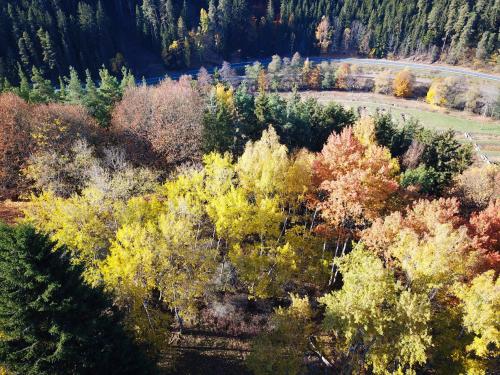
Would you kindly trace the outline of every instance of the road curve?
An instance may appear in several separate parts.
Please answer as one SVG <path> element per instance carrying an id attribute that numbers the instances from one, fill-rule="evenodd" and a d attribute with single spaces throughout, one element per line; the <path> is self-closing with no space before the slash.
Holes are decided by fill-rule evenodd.
<path id="1" fill-rule="evenodd" d="M 309 60 L 316 63 L 325 62 L 331 62 L 340 63 L 344 62 L 359 65 L 376 65 L 390 67 L 398 67 L 403 68 L 408 67 L 415 70 L 429 70 L 436 71 L 469 77 L 479 78 L 500 83 L 500 76 L 495 74 L 489 74 L 458 67 L 453 67 L 440 65 L 417 63 L 406 61 L 397 61 L 382 59 L 354 58 L 340 58 L 318 57 L 308 57 Z M 272 58 L 264 58 L 234 63 L 230 64 L 232 68 L 241 68 L 259 61 L 263 65 L 268 65 Z M 194 70 L 174 71 L 166 72 L 170 78 L 177 79 L 182 75 L 196 75 L 199 69 L 192 69 Z M 145 79 L 148 85 L 156 84 L 162 80 L 165 76 L 158 76 Z M 213 72 L 215 68 L 214 67 L 207 69 L 209 73 Z"/>

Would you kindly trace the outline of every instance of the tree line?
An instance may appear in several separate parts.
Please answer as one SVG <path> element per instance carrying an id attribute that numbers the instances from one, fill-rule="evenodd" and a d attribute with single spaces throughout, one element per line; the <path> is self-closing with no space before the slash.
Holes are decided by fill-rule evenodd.
<path id="1" fill-rule="evenodd" d="M 125 2 L 103 2 L 99 0 L 59 2 L 40 2 L 32 0 L 23 2 L 5 1 L 0 7 L 0 76 L 15 82 L 19 68 L 27 74 L 33 65 L 42 70 L 55 81 L 58 76 L 67 75 L 71 65 L 81 74 L 87 67 L 95 77 L 102 63 L 117 71 L 126 63 L 126 44 L 135 39 L 162 60 L 167 68 L 181 68 L 219 62 L 223 59 L 279 54 L 290 55 L 295 51 L 307 54 L 348 52 L 373 57 L 399 56 L 404 57 L 416 55 L 435 61 L 439 59 L 453 64 L 475 61 L 479 64 L 496 63 L 498 48 L 499 4 L 494 1 L 444 0 L 410 2 L 399 0 L 350 0 L 334 3 L 329 1 L 291 0 L 276 1 L 216 0 L 193 2 L 177 0 L 133 0 Z"/>

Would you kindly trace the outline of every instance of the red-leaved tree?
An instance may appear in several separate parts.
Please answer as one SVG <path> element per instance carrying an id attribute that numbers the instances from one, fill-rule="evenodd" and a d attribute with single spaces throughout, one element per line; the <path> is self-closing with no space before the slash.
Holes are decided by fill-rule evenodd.
<path id="1" fill-rule="evenodd" d="M 490 268 L 494 269 L 498 272 L 500 272 L 500 199 L 497 199 L 490 202 L 490 203 L 486 209 L 472 215 L 469 225 L 469 234 L 472 238 L 475 247 L 484 253 L 486 264 L 486 268 Z"/>
<path id="2" fill-rule="evenodd" d="M 319 210 L 322 217 L 328 225 L 339 230 L 350 230 L 363 225 L 376 219 L 385 210 L 389 198 L 398 188 L 398 183 L 396 177 L 398 170 L 397 162 L 393 159 L 387 149 L 373 143 L 369 144 L 364 144 L 355 136 L 352 128 L 346 128 L 339 134 L 332 134 L 323 149 L 318 155 L 313 165 L 315 182 L 319 193 L 313 198 L 312 202 Z"/>

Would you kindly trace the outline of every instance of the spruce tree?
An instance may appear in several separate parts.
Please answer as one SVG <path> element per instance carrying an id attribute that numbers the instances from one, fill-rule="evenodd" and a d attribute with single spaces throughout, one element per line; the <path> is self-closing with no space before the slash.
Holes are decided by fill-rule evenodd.
<path id="1" fill-rule="evenodd" d="M 54 69 L 56 62 L 56 55 L 54 51 L 51 39 L 49 33 L 40 28 L 37 33 L 42 49 L 43 62 L 47 65 L 50 70 Z"/>
<path id="2" fill-rule="evenodd" d="M 85 95 L 83 99 L 83 103 L 91 115 L 94 116 L 101 126 L 106 126 L 107 119 L 105 115 L 105 110 L 102 102 L 97 88 L 92 78 L 89 70 L 87 68 L 86 73 L 86 78 Z"/>
<path id="3" fill-rule="evenodd" d="M 228 151 L 231 151 L 234 144 L 234 123 L 230 108 L 222 101 L 217 99 L 215 92 L 212 92 L 209 101 L 209 110 L 205 113 L 203 121 L 204 122 L 203 137 L 203 148 L 206 153 L 214 151 L 221 153 Z"/>
<path id="4" fill-rule="evenodd" d="M 18 63 L 19 86 L 16 91 L 16 92 L 19 96 L 25 100 L 29 100 L 30 92 L 30 85 L 27 77 L 22 68 L 20 64 Z"/>
<path id="5" fill-rule="evenodd" d="M 122 91 L 119 83 L 116 77 L 112 76 L 108 70 L 103 66 L 99 71 L 100 81 L 101 79 L 100 85 L 98 89 L 99 102 L 98 113 L 96 113 L 96 117 L 97 117 L 102 126 L 108 126 L 110 121 L 111 116 L 111 112 L 115 103 L 120 100 L 122 95 Z"/>
<path id="6" fill-rule="evenodd" d="M 22 36 L 20 39 L 19 37 L 18 44 L 19 56 L 22 63 L 25 67 L 29 66 L 30 62 L 30 60 L 28 52 L 26 46 L 25 40 Z"/>
<path id="7" fill-rule="evenodd" d="M 15 373 L 24 375 L 109 374 L 149 374 L 153 372 L 145 358 L 123 329 L 121 323 L 121 315 L 99 288 L 92 288 L 83 282 L 80 268 L 71 264 L 64 248 L 54 251 L 55 244 L 44 235 L 38 234 L 32 227 L 24 225 L 12 227 L 0 224 L 0 362 Z"/>
<path id="8" fill-rule="evenodd" d="M 57 99 L 60 101 L 64 101 L 66 100 L 67 94 L 66 85 L 64 81 L 64 77 L 59 76 L 58 78 L 59 90 L 57 93 Z"/>
<path id="9" fill-rule="evenodd" d="M 31 82 L 32 88 L 29 95 L 29 101 L 35 103 L 47 103 L 53 101 L 55 98 L 55 94 L 54 89 L 50 81 L 45 79 L 39 69 L 38 70 L 34 65 L 32 69 L 32 73 Z"/>
<path id="10" fill-rule="evenodd" d="M 120 89 L 123 94 L 127 88 L 131 88 L 136 86 L 136 81 L 134 76 L 130 70 L 125 67 L 122 67 L 121 71 L 122 75 L 122 78 L 120 82 Z"/>
<path id="11" fill-rule="evenodd" d="M 75 104 L 81 103 L 84 96 L 84 91 L 82 87 L 82 84 L 78 76 L 78 74 L 74 68 L 70 66 L 70 73 L 66 89 L 67 92 L 66 99 L 68 103 Z"/>

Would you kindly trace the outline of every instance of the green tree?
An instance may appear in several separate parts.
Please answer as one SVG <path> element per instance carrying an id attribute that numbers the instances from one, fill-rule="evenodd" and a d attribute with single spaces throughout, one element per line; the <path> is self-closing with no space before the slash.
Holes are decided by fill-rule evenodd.
<path id="1" fill-rule="evenodd" d="M 47 103 L 55 100 L 55 93 L 54 88 L 49 80 L 45 79 L 42 75 L 39 69 L 38 70 L 34 65 L 32 69 L 31 83 L 32 87 L 29 94 L 29 101 L 35 103 Z"/>
<path id="2" fill-rule="evenodd" d="M 83 99 L 83 102 L 86 107 L 91 115 L 96 118 L 100 125 L 104 127 L 107 126 L 109 120 L 109 116 L 96 86 L 90 74 L 90 70 L 86 70 L 86 76 L 85 95 Z"/>
<path id="3" fill-rule="evenodd" d="M 16 90 L 17 94 L 26 101 L 29 100 L 30 92 L 31 90 L 29 82 L 27 77 L 22 68 L 20 64 L 18 64 L 18 66 L 19 86 Z"/>
<path id="4" fill-rule="evenodd" d="M 82 103 L 85 93 L 80 80 L 77 72 L 74 68 L 70 66 L 70 73 L 69 78 L 67 81 L 67 86 L 66 88 L 67 92 L 66 97 L 66 101 L 72 104 L 78 104 Z"/>
<path id="5" fill-rule="evenodd" d="M 0 229 L 0 332 L 0 362 L 17 373 L 29 375 L 78 374 L 144 374 L 151 373 L 152 369 L 145 360 L 141 353 L 126 334 L 121 325 L 121 314 L 115 310 L 110 301 L 99 289 L 93 289 L 82 282 L 81 270 L 71 265 L 65 252 L 54 252 L 54 243 L 50 242 L 46 236 L 37 234 L 33 228 L 28 226 L 19 226 L 11 228 L 1 224 Z"/>
<path id="6" fill-rule="evenodd" d="M 441 191 L 452 183 L 453 177 L 458 174 L 463 172 L 466 168 L 472 164 L 472 148 L 470 144 L 464 146 L 456 139 L 454 130 L 449 130 L 442 133 L 422 131 L 417 135 L 417 139 L 425 145 L 421 158 L 426 167 L 432 167 L 439 175 L 438 185 L 435 187 L 436 191 Z"/>
<path id="7" fill-rule="evenodd" d="M 436 190 L 439 185 L 439 174 L 431 167 L 427 168 L 423 165 L 421 165 L 414 169 L 410 169 L 404 172 L 401 176 L 401 186 L 405 188 L 412 186 L 417 188 L 420 193 L 427 194 L 437 194 L 440 192 Z"/>
<path id="8" fill-rule="evenodd" d="M 209 99 L 209 105 L 204 117 L 203 141 L 203 145 L 205 152 L 216 151 L 222 153 L 231 150 L 234 144 L 235 128 L 234 119 L 235 111 L 233 99 L 233 89 L 226 89 L 222 84 L 218 84 L 213 89 Z"/>
<path id="9" fill-rule="evenodd" d="M 127 88 L 131 88 L 136 86 L 136 81 L 134 76 L 130 70 L 125 67 L 122 67 L 121 71 L 122 75 L 122 78 L 120 82 L 120 89 L 123 94 Z"/>
<path id="10" fill-rule="evenodd" d="M 99 98 L 99 109 L 98 114 L 96 117 L 102 126 L 108 127 L 111 116 L 111 112 L 115 103 L 120 100 L 122 95 L 122 91 L 119 83 L 116 77 L 112 76 L 106 68 L 102 67 L 99 71 L 100 83 L 98 90 L 97 90 Z"/>
<path id="11" fill-rule="evenodd" d="M 41 28 L 37 31 L 37 35 L 39 39 L 40 43 L 42 47 L 42 51 L 43 61 L 50 70 L 54 69 L 56 65 L 57 60 L 56 55 L 54 51 L 52 42 L 49 35 L 48 31 L 45 31 Z"/>

